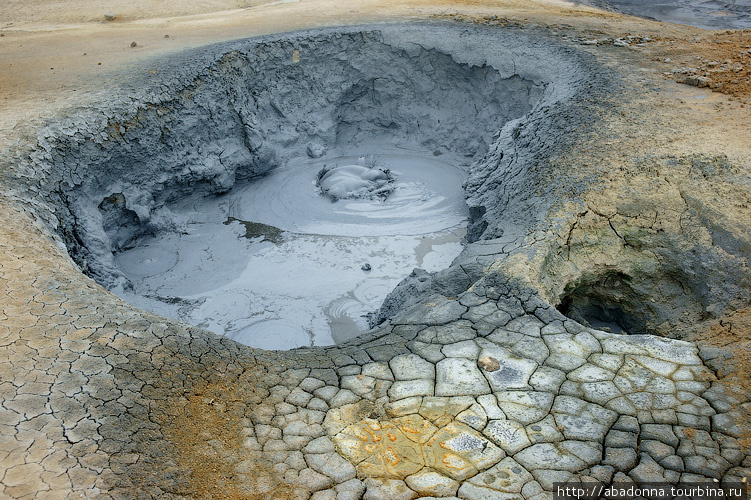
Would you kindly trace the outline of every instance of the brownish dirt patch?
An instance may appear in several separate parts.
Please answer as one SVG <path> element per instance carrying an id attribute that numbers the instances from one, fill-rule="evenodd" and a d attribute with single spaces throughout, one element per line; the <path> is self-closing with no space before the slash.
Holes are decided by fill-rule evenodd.
<path id="1" fill-rule="evenodd" d="M 732 312 L 708 324 L 702 325 L 691 339 L 705 345 L 724 348 L 734 355 L 732 366 L 724 373 L 720 374 L 722 378 L 728 382 L 733 382 L 746 388 L 748 394 L 751 394 L 751 307 Z"/>
<path id="2" fill-rule="evenodd" d="M 178 400 L 171 401 L 167 410 L 169 417 L 163 424 L 166 436 L 178 449 L 178 464 L 189 471 L 189 488 L 192 497 L 205 499 L 234 500 L 293 499 L 293 488 L 278 481 L 272 470 L 274 464 L 264 462 L 260 452 L 251 452 L 242 444 L 245 437 L 243 425 L 254 406 L 263 395 L 262 369 L 247 370 L 239 377 L 228 377 L 210 383 Z M 275 480 L 275 484 L 268 484 L 269 477 Z M 268 483 L 259 487 L 259 480 Z"/>
<path id="3" fill-rule="evenodd" d="M 666 71 L 667 76 L 679 82 L 700 87 L 706 87 L 718 92 L 738 97 L 751 97 L 751 30 L 730 30 L 719 32 L 708 32 L 704 35 L 679 42 L 674 39 L 660 39 L 655 44 L 655 52 L 661 55 L 669 67 Z"/>

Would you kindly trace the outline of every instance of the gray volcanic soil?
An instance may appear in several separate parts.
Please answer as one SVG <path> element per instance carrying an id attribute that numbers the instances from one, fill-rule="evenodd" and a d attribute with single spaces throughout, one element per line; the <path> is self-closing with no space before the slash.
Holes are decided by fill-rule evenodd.
<path id="1" fill-rule="evenodd" d="M 574 2 L 590 5 L 608 10 L 613 10 L 624 13 L 656 20 L 690 25 L 708 29 L 741 29 L 751 27 L 751 0 L 733 0 L 729 1 L 715 0 L 702 1 L 686 0 L 584 0 Z"/>
<path id="2" fill-rule="evenodd" d="M 196 52 L 185 67 L 165 72 L 175 77 L 148 91 L 136 91 L 123 101 L 115 100 L 105 108 L 78 115 L 58 130 L 50 130 L 33 160 L 53 165 L 51 182 L 61 182 L 60 189 L 47 195 L 52 197 L 66 243 L 80 265 L 107 287 L 123 281 L 112 259 L 112 252 L 129 246 L 142 233 L 180 230 L 181 221 L 172 214 L 168 205 L 188 193 L 210 195 L 229 191 L 237 181 L 247 181 L 304 152 L 311 142 L 331 147 L 349 145 L 376 138 L 392 138 L 393 147 L 414 145 L 430 154 L 444 150 L 469 157 L 482 154 L 505 122 L 523 115 L 542 98 L 546 83 L 553 79 L 552 65 L 518 67 L 504 52 L 478 53 L 476 39 L 439 40 L 440 30 L 428 28 L 418 31 L 385 28 L 376 32 L 326 31 L 287 38 L 230 44 Z M 515 41 L 507 38 L 502 44 L 520 47 L 548 60 L 526 39 Z M 544 95 L 547 101 L 559 100 L 569 91 L 565 85 L 555 85 Z M 52 148 L 62 138 L 65 148 Z"/>

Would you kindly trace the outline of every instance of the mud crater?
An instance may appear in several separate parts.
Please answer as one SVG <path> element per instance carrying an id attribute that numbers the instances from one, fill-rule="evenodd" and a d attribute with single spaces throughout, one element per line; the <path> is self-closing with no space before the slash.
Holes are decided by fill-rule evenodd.
<path id="1" fill-rule="evenodd" d="M 570 130 L 593 126 L 587 102 L 608 80 L 580 53 L 519 31 L 427 24 L 320 30 L 241 41 L 191 52 L 159 67 L 163 81 L 137 81 L 118 98 L 60 122 L 42 138 L 36 158 L 37 170 L 48 172 L 45 206 L 53 215 L 47 218 L 80 268 L 102 285 L 137 306 L 200 326 L 250 345 L 273 349 L 326 345 L 347 341 L 434 293 L 455 297 L 485 275 L 492 262 L 540 245 L 530 241 L 530 228 L 539 228 L 554 204 L 583 188 L 578 171 L 543 182 L 554 169 L 546 162 L 571 142 Z M 571 277 L 552 268 L 545 271 L 559 293 L 544 293 L 565 314 L 585 324 L 633 333 L 652 333 L 667 313 L 646 302 L 653 287 L 629 284 L 627 269 L 614 266 L 612 276 L 589 272 L 564 285 Z M 335 201 L 322 195 L 318 177 L 322 171 L 360 172 L 365 157 L 367 165 L 388 173 L 388 190 L 376 182 L 367 195 Z M 545 252 L 556 252 L 554 237 Z"/>
<path id="2" fill-rule="evenodd" d="M 72 257 L 90 277 L 135 305 L 231 336 L 243 343 L 268 348 L 324 345 L 348 339 L 368 329 L 367 314 L 376 311 L 390 290 L 416 267 L 433 272 L 447 267 L 460 252 L 468 215 L 462 186 L 473 163 L 484 157 L 506 123 L 524 116 L 540 104 L 552 79 L 531 61 L 522 67 L 517 40 L 504 50 L 482 54 L 483 36 L 448 41 L 437 28 L 374 29 L 318 31 L 219 46 L 210 56 L 181 69 L 182 87 L 171 81 L 131 108 L 87 118 L 92 137 L 71 141 L 55 151 L 53 161 L 62 178 L 56 212 L 60 232 Z M 364 157 L 388 174 L 388 189 L 375 183 L 376 195 L 333 201 L 322 196 L 316 174 L 327 169 L 350 170 Z"/>
<path id="3" fill-rule="evenodd" d="M 591 99 L 617 91 L 617 77 L 580 52 L 525 30 L 438 24 L 402 24 L 317 30 L 220 44 L 158 61 L 124 88 L 112 89 L 112 98 L 75 113 L 44 130 L 32 155 L 26 195 L 84 273 L 136 306 L 197 325 L 254 346 L 276 349 L 343 343 L 431 296 L 456 297 L 486 275 L 493 263 L 527 255 L 549 255 L 533 288 L 575 321 L 626 332 L 667 334 L 678 321 L 702 319 L 693 303 L 720 303 L 719 299 L 683 300 L 686 294 L 701 294 L 703 283 L 664 285 L 660 273 L 634 275 L 628 264 L 635 251 L 626 252 L 618 262 L 582 262 L 577 271 L 558 259 L 566 242 L 565 226 L 547 226 L 557 203 L 583 196 L 591 182 L 586 171 L 561 169 L 550 160 L 573 145 L 577 136 L 596 126 Z M 329 168 L 350 171 L 363 158 L 392 175 L 386 194 L 376 182 L 372 195 L 333 201 L 316 184 L 318 173 Z M 670 300 L 654 303 L 649 298 L 669 286 Z M 602 235 L 602 220 L 593 220 L 594 235 Z M 619 286 L 612 286 L 610 273 L 621 277 Z M 676 241 L 663 241 L 664 248 L 677 248 Z"/>

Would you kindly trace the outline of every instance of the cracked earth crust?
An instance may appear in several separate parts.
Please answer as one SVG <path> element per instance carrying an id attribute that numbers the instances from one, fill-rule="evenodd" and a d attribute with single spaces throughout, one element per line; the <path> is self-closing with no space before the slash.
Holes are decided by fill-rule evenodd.
<path id="1" fill-rule="evenodd" d="M 470 206 L 476 207 L 474 240 L 448 272 L 405 282 L 411 299 L 391 308 L 373 332 L 342 346 L 267 353 L 131 307 L 82 274 L 52 232 L 39 200 L 19 197 L 18 179 L 28 175 L 9 153 L 4 163 L 0 226 L 0 494 L 4 498 L 198 498 L 407 499 L 419 497 L 549 499 L 554 481 L 731 481 L 749 477 L 751 392 L 749 381 L 749 180 L 751 176 L 747 95 L 742 85 L 728 95 L 671 81 L 663 60 L 678 57 L 699 30 L 636 21 L 612 14 L 562 10 L 567 27 L 544 10 L 525 10 L 512 2 L 500 7 L 477 3 L 418 12 L 420 16 L 461 14 L 460 22 L 532 27 L 588 53 L 622 78 L 618 94 L 590 96 L 592 122 L 574 129 L 530 163 L 523 153 L 526 141 L 553 126 L 543 117 L 509 125 L 468 183 Z M 554 307 L 571 291 L 612 289 L 614 281 L 597 281 L 605 275 L 630 277 L 621 301 L 650 335 L 618 335 L 568 319 Z M 594 43 L 594 29 L 611 41 L 669 31 L 679 45 Z M 3 130 L 3 149 L 16 152 L 37 138 L 20 126 Z M 524 211 L 547 197 L 544 211 Z M 31 112 L 38 118 L 47 112 L 38 104 Z M 488 356 L 498 361 L 498 370 L 484 363 Z M 525 194 L 514 185 L 536 186 Z M 502 210 L 512 223 L 500 224 Z"/>
<path id="2" fill-rule="evenodd" d="M 298 350 L 294 354 L 262 352 L 140 312 L 106 294 L 71 265 L 58 267 L 64 256 L 26 215 L 4 206 L 3 241 L 2 271 L 4 288 L 3 362 L 15 377 L 3 383 L 3 493 L 12 498 L 59 498 L 77 493 L 93 497 L 309 498 L 372 498 L 413 498 L 415 494 L 477 498 L 505 493 L 545 499 L 554 481 L 577 478 L 596 481 L 740 479 L 745 474 L 742 442 L 748 402 L 728 390 L 702 361 L 701 353 L 692 343 L 649 336 L 623 336 L 587 329 L 567 319 L 521 284 L 492 272 L 455 299 L 439 297 L 402 314 L 350 347 Z M 500 360 L 500 370 L 485 373 L 476 362 L 486 354 Z M 56 262 L 55 279 L 44 274 Z"/>

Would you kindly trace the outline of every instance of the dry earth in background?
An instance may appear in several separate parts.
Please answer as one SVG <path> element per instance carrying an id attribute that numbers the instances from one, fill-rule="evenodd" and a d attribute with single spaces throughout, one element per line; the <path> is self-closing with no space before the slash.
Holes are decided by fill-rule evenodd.
<path id="1" fill-rule="evenodd" d="M 126 78 L 128 66 L 141 64 L 150 58 L 205 44 L 256 35 L 304 28 L 367 22 L 427 19 L 452 19 L 462 22 L 543 27 L 595 54 L 606 64 L 629 68 L 628 77 L 634 87 L 659 85 L 662 91 L 636 102 L 618 118 L 609 118 L 608 126 L 622 138 L 609 144 L 581 144 L 582 158 L 602 162 L 602 169 L 617 171 L 617 160 L 633 153 L 663 155 L 673 152 L 726 155 L 739 164 L 751 165 L 751 81 L 751 30 L 714 32 L 633 18 L 557 1 L 496 1 L 484 0 L 453 2 L 414 0 L 397 1 L 381 0 L 270 2 L 231 0 L 196 3 L 173 1 L 142 0 L 115 7 L 110 2 L 91 0 L 57 2 L 5 0 L 0 10 L 0 149 L 33 132 L 33 127 L 60 110 L 85 103 L 85 93 L 107 87 L 109 82 Z M 239 394 L 235 386 L 210 385 L 190 398 L 188 406 L 166 410 L 172 439 L 180 452 L 181 463 L 192 468 L 192 492 L 206 498 L 248 498 L 232 487 L 230 467 L 217 466 L 241 448 L 236 427 L 222 415 L 238 411 L 231 401 L 253 399 L 251 394 Z M 738 353 L 727 380 L 733 380 L 743 392 L 751 391 L 751 309 L 745 309 L 697 326 L 692 339 Z M 741 227 L 749 227 L 749 206 L 722 207 L 722 193 L 718 195 L 718 206 Z M 0 201 L 3 218 L 14 217 L 6 202 Z M 118 15 L 113 22 L 103 20 L 108 11 Z M 619 39 L 628 41 L 628 46 L 613 45 Z M 206 442 L 215 443 L 209 451 L 204 450 Z M 215 405 L 220 397 L 226 406 Z M 613 173 L 612 183 L 621 180 Z"/>

